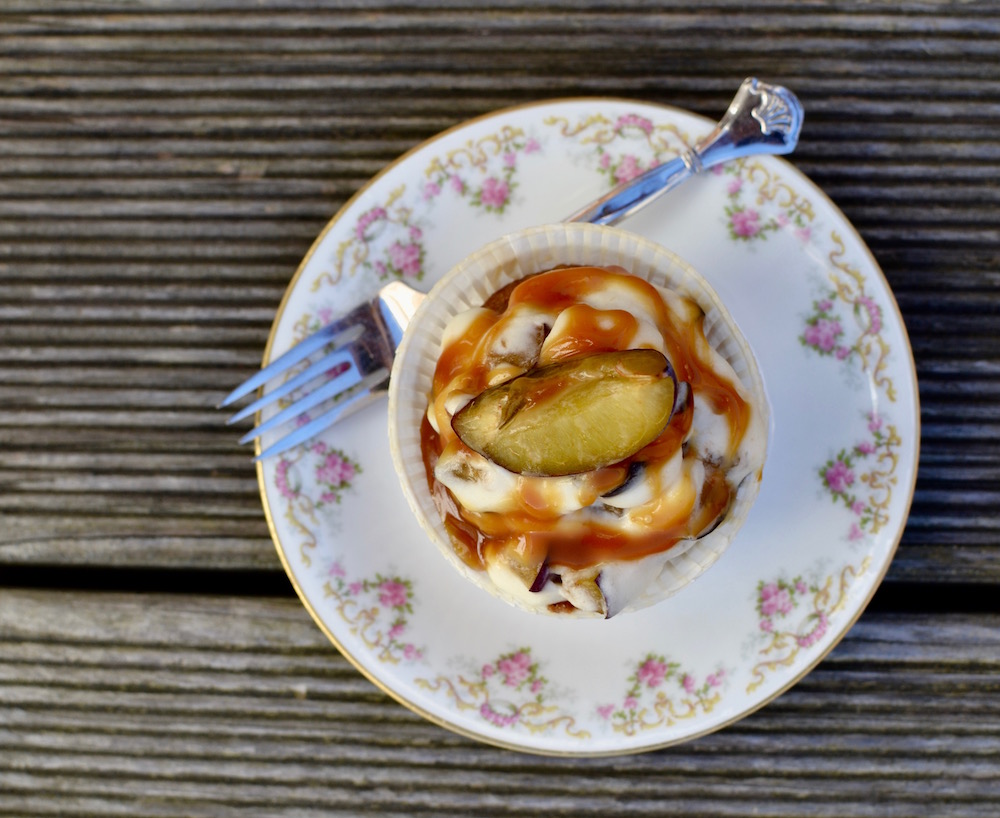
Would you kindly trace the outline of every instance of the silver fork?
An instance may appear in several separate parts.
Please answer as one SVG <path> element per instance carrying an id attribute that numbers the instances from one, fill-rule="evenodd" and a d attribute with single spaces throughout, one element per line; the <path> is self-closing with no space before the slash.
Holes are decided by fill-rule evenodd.
<path id="1" fill-rule="evenodd" d="M 293 430 L 256 456 L 255 461 L 282 452 L 301 443 L 386 394 L 392 361 L 405 327 L 425 295 L 396 280 L 383 287 L 376 296 L 299 343 L 232 391 L 218 406 L 225 407 L 283 375 L 320 350 L 325 350 L 321 358 L 249 404 L 227 421 L 234 424 L 323 377 L 327 380 L 240 438 L 241 445 L 295 419 L 321 403 L 332 402 L 324 413 Z M 789 154 L 796 146 L 803 118 L 802 107 L 793 92 L 749 78 L 743 82 L 724 116 L 712 131 L 687 152 L 619 186 L 563 221 L 614 224 L 641 209 L 695 174 L 720 163 L 755 154 Z"/>

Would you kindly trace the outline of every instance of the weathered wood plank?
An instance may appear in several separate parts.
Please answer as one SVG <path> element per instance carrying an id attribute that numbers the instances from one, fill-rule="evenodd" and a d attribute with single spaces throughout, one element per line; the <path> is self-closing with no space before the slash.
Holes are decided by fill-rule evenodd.
<path id="1" fill-rule="evenodd" d="M 835 5 L 805 0 L 679 2 L 578 0 L 391 0 L 7 0 L 0 15 L 0 551 L 0 585 L 58 587 L 0 592 L 0 814 L 21 816 L 524 815 L 991 816 L 1000 802 L 999 629 L 992 589 L 1000 586 L 1000 357 L 997 174 L 1000 164 L 1000 12 L 988 0 L 844 0 Z M 913 511 L 883 591 L 845 641 L 797 687 L 742 723 L 682 747 L 626 759 L 543 759 L 487 748 L 432 726 L 378 692 L 327 644 L 285 583 L 260 507 L 254 471 L 213 406 L 224 390 L 256 369 L 273 315 L 290 275 L 327 219 L 370 177 L 410 147 L 467 117 L 541 98 L 606 94 L 672 104 L 715 118 L 738 80 L 750 72 L 793 86 L 807 106 L 806 129 L 794 162 L 830 195 L 866 238 L 896 292 L 915 350 L 923 410 L 922 461 Z M 79 592 L 80 587 L 131 588 L 143 593 Z M 190 592 L 174 596 L 144 593 L 167 585 Z"/>
<path id="2" fill-rule="evenodd" d="M 130 815 L 216 815 L 234 812 L 327 815 L 368 810 L 404 814 L 429 810 L 441 815 L 662 814 L 663 803 L 679 804 L 679 814 L 838 815 L 988 815 L 987 805 L 1000 796 L 997 674 L 1000 651 L 997 616 L 866 615 L 828 659 L 792 691 L 738 725 L 688 745 L 624 759 L 539 759 L 481 746 L 425 723 L 365 682 L 328 644 L 295 600 L 214 598 L 14 591 L 0 598 L 0 810 L 25 814 L 87 814 L 78 804 L 92 802 L 98 814 L 131 809 Z"/>
<path id="3" fill-rule="evenodd" d="M 924 411 L 923 463 L 913 516 L 889 579 L 968 582 L 996 581 L 998 422 L 991 409 L 1000 383 L 996 322 L 996 188 L 983 182 L 1000 161 L 996 130 L 999 15 L 990 3 L 841 3 L 768 2 L 749 11 L 735 0 L 701 5 L 647 1 L 499 3 L 487 14 L 472 0 L 431 3 L 264 3 L 217 2 L 8 3 L 0 17 L 3 132 L 0 136 L 0 443 L 4 445 L 5 531 L 0 557 L 10 565 L 66 564 L 259 568 L 274 565 L 249 469 L 212 406 L 224 389 L 256 368 L 273 313 L 290 274 L 325 221 L 367 178 L 406 149 L 467 116 L 540 97 L 608 93 L 679 104 L 714 117 L 748 66 L 800 90 L 810 112 L 796 163 L 825 187 L 867 238 L 897 291 L 916 354 Z M 205 472 L 179 465 L 200 450 Z M 68 445 L 95 466 L 60 457 Z M 149 472 L 134 465 L 143 450 L 151 454 Z M 239 527 L 252 524 L 252 535 L 238 547 Z"/>

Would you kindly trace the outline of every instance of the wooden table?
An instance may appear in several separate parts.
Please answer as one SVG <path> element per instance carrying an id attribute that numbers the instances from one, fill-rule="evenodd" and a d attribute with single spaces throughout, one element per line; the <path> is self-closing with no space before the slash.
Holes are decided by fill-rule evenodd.
<path id="1" fill-rule="evenodd" d="M 772 0 L 756 7 L 737 1 L 500 2 L 485 10 L 475 1 L 309 0 L 6 0 L 0 11 L 0 481 L 0 814 L 21 816 L 638 815 L 995 816 L 1000 814 L 1000 300 L 1000 187 L 1000 8 L 990 2 Z M 665 102 L 715 118 L 748 73 L 796 89 L 808 113 L 796 163 L 847 213 L 884 267 L 911 333 L 922 398 L 922 459 L 911 519 L 882 589 L 847 638 L 801 683 L 764 709 L 723 731 L 674 748 L 620 759 L 545 759 L 481 745 L 425 722 L 372 687 L 328 644 L 292 592 L 268 535 L 252 465 L 214 405 L 226 390 L 258 367 L 274 311 L 298 262 L 328 218 L 370 177 L 410 147 L 458 121 L 514 103 L 565 96 L 610 95 Z"/>

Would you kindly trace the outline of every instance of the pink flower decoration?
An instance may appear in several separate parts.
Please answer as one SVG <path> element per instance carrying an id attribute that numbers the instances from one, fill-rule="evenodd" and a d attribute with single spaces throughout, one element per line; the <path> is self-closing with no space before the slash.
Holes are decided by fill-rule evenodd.
<path id="1" fill-rule="evenodd" d="M 879 333 L 881 329 L 881 314 L 871 314 L 871 324 L 868 331 L 870 335 L 871 334 L 875 335 Z"/>
<path id="2" fill-rule="evenodd" d="M 418 241 L 422 236 L 422 231 L 419 227 L 415 226 L 411 226 L 409 230 L 409 236 L 412 241 Z"/>
<path id="3" fill-rule="evenodd" d="M 316 478 L 318 482 L 332 486 L 340 486 L 349 482 L 355 475 L 355 467 L 334 452 L 330 452 L 316 471 Z"/>
<path id="4" fill-rule="evenodd" d="M 760 621 L 759 626 L 760 630 L 767 632 L 773 631 L 773 624 L 772 620 L 768 619 L 764 619 Z"/>
<path id="5" fill-rule="evenodd" d="M 538 152 L 540 149 L 540 145 L 536 139 L 532 138 L 527 141 L 524 148 L 524 152 L 527 154 Z"/>
<path id="6" fill-rule="evenodd" d="M 355 596 L 359 594 L 362 590 L 363 586 L 361 582 L 353 582 L 348 585 L 348 590 L 349 594 Z"/>
<path id="7" fill-rule="evenodd" d="M 763 615 L 769 617 L 777 613 L 784 615 L 792 611 L 793 605 L 791 598 L 787 589 L 782 588 L 762 602 L 760 609 Z"/>
<path id="8" fill-rule="evenodd" d="M 690 694 L 695 690 L 696 684 L 695 679 L 689 674 L 685 674 L 683 678 L 681 683 L 683 688 L 686 692 Z"/>
<path id="9" fill-rule="evenodd" d="M 632 126 L 640 129 L 649 136 L 653 130 L 653 125 L 651 121 L 636 114 L 628 114 L 620 117 L 616 122 L 615 129 L 620 131 L 624 127 Z"/>
<path id="10" fill-rule="evenodd" d="M 606 720 L 610 718 L 614 710 L 614 705 L 604 705 L 597 708 L 597 712 L 600 717 Z"/>
<path id="11" fill-rule="evenodd" d="M 330 567 L 329 572 L 330 575 L 336 577 L 341 577 L 342 578 L 346 576 L 346 573 L 339 561 L 335 561 Z"/>
<path id="12" fill-rule="evenodd" d="M 480 200 L 484 206 L 499 209 L 503 207 L 508 201 L 510 190 L 507 182 L 498 179 L 494 177 L 489 177 L 483 183 Z"/>
<path id="13" fill-rule="evenodd" d="M 802 635 L 796 637 L 796 643 L 801 647 L 805 648 L 810 647 L 820 640 L 825 634 L 827 630 L 829 622 L 828 618 L 825 612 L 821 611 L 817 614 L 817 623 L 813 630 L 806 634 Z"/>
<path id="14" fill-rule="evenodd" d="M 506 671 L 502 662 L 498 665 L 501 671 L 504 675 L 504 685 L 510 687 L 517 687 L 524 682 L 527 674 L 515 669 L 515 670 Z"/>
<path id="15" fill-rule="evenodd" d="M 785 213 L 780 213 L 776 218 L 777 224 L 781 227 L 785 227 L 790 224 L 790 220 Z"/>
<path id="16" fill-rule="evenodd" d="M 517 714 L 504 715 L 497 712 L 491 708 L 486 701 L 480 707 L 480 715 L 486 720 L 499 727 L 505 727 L 514 724 L 518 719 Z"/>
<path id="17" fill-rule="evenodd" d="M 440 194 L 441 190 L 440 186 L 434 182 L 430 182 L 425 185 L 423 192 L 423 200 L 429 200 Z"/>
<path id="18" fill-rule="evenodd" d="M 760 591 L 760 597 L 761 601 L 769 600 L 777 594 L 779 590 L 777 583 L 770 583 L 763 586 Z"/>
<path id="19" fill-rule="evenodd" d="M 416 658 L 420 656 L 420 651 L 412 644 L 409 643 L 404 646 L 403 653 L 405 659 L 410 660 Z"/>
<path id="20" fill-rule="evenodd" d="M 455 175 L 450 178 L 449 183 L 453 190 L 462 195 L 465 191 L 465 183 L 461 177 L 457 175 Z"/>
<path id="21" fill-rule="evenodd" d="M 856 541 L 861 539 L 864 537 L 864 533 L 857 523 L 853 523 L 848 534 L 848 539 L 852 541 Z"/>
<path id="22" fill-rule="evenodd" d="M 709 675 L 706 680 L 710 687 L 718 687 L 721 683 L 722 673 L 721 671 L 718 673 Z"/>
<path id="23" fill-rule="evenodd" d="M 797 238 L 804 243 L 808 242 L 811 237 L 811 229 L 807 227 L 803 228 L 795 229 L 794 233 Z"/>
<path id="24" fill-rule="evenodd" d="M 543 685 L 541 680 L 536 680 L 531 684 L 530 688 L 531 692 L 536 693 L 542 689 Z"/>
<path id="25" fill-rule="evenodd" d="M 825 313 L 832 309 L 833 305 L 832 301 L 828 300 L 823 300 L 817 303 L 817 309 L 821 312 Z"/>
<path id="26" fill-rule="evenodd" d="M 759 215 L 754 209 L 741 210 L 734 211 L 731 217 L 731 223 L 733 231 L 737 236 L 750 238 L 760 232 Z"/>
<path id="27" fill-rule="evenodd" d="M 636 709 L 638 705 L 638 701 L 634 697 L 630 696 L 624 700 L 623 705 L 624 709 L 628 710 L 632 710 Z"/>
<path id="28" fill-rule="evenodd" d="M 606 169 L 610 167 L 611 162 L 611 158 L 610 154 L 606 153 L 601 155 L 600 164 L 601 168 Z"/>
<path id="29" fill-rule="evenodd" d="M 665 677 L 667 668 L 665 664 L 652 659 L 648 659 L 638 670 L 637 677 L 640 682 L 645 684 L 650 688 L 659 686 L 663 681 Z"/>
<path id="30" fill-rule="evenodd" d="M 881 310 L 870 297 L 863 296 L 858 298 L 858 303 L 864 307 L 869 317 L 869 327 L 866 333 L 876 335 L 881 329 L 882 322 L 881 317 Z"/>
<path id="31" fill-rule="evenodd" d="M 642 170 L 635 156 L 631 155 L 624 156 L 614 172 L 615 179 L 620 183 L 632 180 L 641 174 Z"/>
<path id="32" fill-rule="evenodd" d="M 873 412 L 869 414 L 868 430 L 874 433 L 878 432 L 882 428 L 883 422 L 882 418 L 877 413 Z"/>
<path id="33" fill-rule="evenodd" d="M 865 509 L 865 505 L 863 501 L 857 499 L 851 506 L 851 510 L 855 515 L 860 516 L 862 515 Z"/>
<path id="34" fill-rule="evenodd" d="M 838 346 L 835 351 L 835 357 L 839 360 L 844 360 L 851 355 L 851 349 L 847 347 L 842 346 Z"/>
<path id="35" fill-rule="evenodd" d="M 288 470 L 290 466 L 289 461 L 281 460 L 277 466 L 274 479 L 276 487 L 281 495 L 287 499 L 294 499 L 298 494 L 298 490 L 291 487 L 288 480 Z"/>
<path id="36" fill-rule="evenodd" d="M 408 592 L 406 586 L 401 583 L 390 580 L 385 580 L 379 587 L 380 592 L 379 597 L 381 604 L 387 607 L 401 607 L 407 604 L 408 598 Z"/>
<path id="37" fill-rule="evenodd" d="M 381 207 L 377 207 L 370 210 L 361 216 L 356 226 L 355 231 L 356 238 L 361 241 L 365 241 L 365 235 L 369 227 L 378 220 L 386 218 L 388 215 L 387 211 Z"/>
<path id="38" fill-rule="evenodd" d="M 391 265 L 405 277 L 417 277 L 421 271 L 421 249 L 419 245 L 411 242 L 406 244 L 396 241 L 388 249 Z"/>
<path id="39" fill-rule="evenodd" d="M 504 676 L 504 685 L 511 687 L 517 687 L 524 682 L 528 675 L 530 670 L 530 657 L 525 652 L 519 652 L 511 656 L 500 660 L 497 664 L 497 668 Z"/>
<path id="40" fill-rule="evenodd" d="M 515 168 L 517 158 L 515 152 L 509 152 L 504 155 L 503 160 L 504 166 L 508 168 Z"/>
<path id="41" fill-rule="evenodd" d="M 405 631 L 405 625 L 400 624 L 396 624 L 391 627 L 387 632 L 387 637 L 391 640 L 395 640 L 399 636 Z"/>
<path id="42" fill-rule="evenodd" d="M 737 178 L 732 179 L 727 186 L 727 193 L 731 196 L 737 194 L 741 190 L 742 186 L 742 181 L 739 177 L 735 177 Z"/>
<path id="43" fill-rule="evenodd" d="M 482 678 L 489 678 L 494 674 L 495 670 L 493 665 L 486 664 L 488 665 L 484 665 L 481 671 Z"/>
<path id="44" fill-rule="evenodd" d="M 795 586 L 796 591 L 800 594 L 805 594 L 808 590 L 807 586 L 805 582 L 799 579 Z"/>
<path id="45" fill-rule="evenodd" d="M 841 324 L 835 319 L 818 318 L 815 323 L 807 326 L 804 335 L 806 343 L 819 349 L 824 352 L 830 352 L 836 345 L 836 339 L 844 333 Z"/>
<path id="46" fill-rule="evenodd" d="M 723 174 L 725 169 L 725 164 L 718 164 L 713 166 L 712 166 L 710 170 L 713 174 L 718 176 Z"/>
<path id="47" fill-rule="evenodd" d="M 322 307 L 317 312 L 317 317 L 321 324 L 329 324 L 333 319 L 333 310 L 328 307 Z"/>
<path id="48" fill-rule="evenodd" d="M 852 485 L 855 480 L 855 475 L 843 461 L 837 460 L 834 464 L 827 469 L 824 475 L 825 481 L 830 489 L 835 493 L 844 493 L 848 487 Z"/>
<path id="49" fill-rule="evenodd" d="M 856 447 L 858 452 L 864 455 L 868 455 L 874 453 L 876 449 L 873 443 L 869 441 L 865 441 L 861 443 Z"/>

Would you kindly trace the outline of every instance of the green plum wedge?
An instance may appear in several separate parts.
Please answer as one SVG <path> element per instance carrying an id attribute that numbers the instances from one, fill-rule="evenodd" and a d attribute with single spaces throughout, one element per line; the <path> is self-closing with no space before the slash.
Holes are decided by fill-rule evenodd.
<path id="1" fill-rule="evenodd" d="M 465 445 L 511 472 L 532 476 L 563 476 L 596 470 L 620 462 L 644 448 L 663 432 L 672 416 L 678 391 L 676 377 L 666 357 L 654 349 L 638 349 L 585 355 L 532 369 L 484 391 L 453 416 L 452 427 Z"/>

